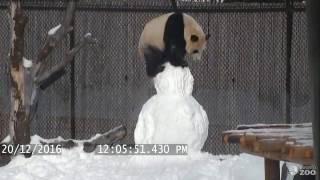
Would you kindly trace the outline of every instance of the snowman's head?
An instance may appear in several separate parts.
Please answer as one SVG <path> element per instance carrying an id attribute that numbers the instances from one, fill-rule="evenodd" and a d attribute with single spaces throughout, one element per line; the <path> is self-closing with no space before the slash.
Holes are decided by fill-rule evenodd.
<path id="1" fill-rule="evenodd" d="M 191 95 L 193 90 L 193 82 L 194 80 L 189 68 L 188 67 L 182 68 L 184 67 L 177 67 L 173 66 L 169 63 L 167 63 L 163 66 L 165 66 L 164 71 L 158 74 L 157 75 L 154 79 L 155 89 L 156 87 L 157 94 L 162 94 L 181 95 Z"/>

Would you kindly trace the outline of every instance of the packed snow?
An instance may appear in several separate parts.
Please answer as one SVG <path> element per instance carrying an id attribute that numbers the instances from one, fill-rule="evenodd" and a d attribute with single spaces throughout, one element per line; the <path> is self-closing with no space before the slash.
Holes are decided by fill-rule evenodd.
<path id="1" fill-rule="evenodd" d="M 27 68 L 31 68 L 33 63 L 32 64 L 32 60 L 26 59 L 28 58 L 23 57 L 23 67 Z"/>
<path id="2" fill-rule="evenodd" d="M 232 180 L 236 179 L 247 180 L 253 180 L 262 179 L 264 172 L 264 159 L 245 154 L 239 156 L 223 155 L 217 156 L 204 152 L 199 152 L 207 138 L 208 130 L 208 120 L 205 112 L 197 101 L 192 96 L 193 78 L 190 72 L 189 68 L 177 68 L 167 64 L 164 72 L 160 73 L 154 80 L 157 94 L 150 99 L 144 106 L 140 114 L 138 123 L 135 132 L 135 137 L 136 143 L 170 143 L 189 144 L 188 149 L 199 151 L 189 151 L 187 155 L 164 155 L 160 156 L 124 155 L 100 155 L 93 153 L 84 153 L 81 141 L 77 141 L 80 145 L 72 149 L 62 149 L 61 155 L 33 155 L 30 159 L 20 155 L 16 156 L 8 165 L 0 168 L 0 180 L 85 180 L 89 179 L 96 180 L 201 180 Z M 42 139 L 38 136 L 33 136 L 30 144 L 40 144 L 40 141 L 51 141 Z M 7 137 L 4 141 L 11 141 Z"/>
<path id="3" fill-rule="evenodd" d="M 86 180 L 90 179 L 95 180 L 183 180 L 232 180 L 236 179 L 247 180 L 254 180 L 261 179 L 264 174 L 264 162 L 262 158 L 252 156 L 245 154 L 241 154 L 238 156 L 225 155 L 215 156 L 208 153 L 197 153 L 181 156 L 119 156 L 97 155 L 94 153 L 84 153 L 81 146 L 69 150 L 63 149 L 61 155 L 35 155 L 30 158 L 26 158 L 20 155 L 16 157 L 6 166 L 0 168 L 0 180 Z M 34 136 L 31 143 L 38 143 L 39 138 Z"/>
<path id="4" fill-rule="evenodd" d="M 200 104 L 192 97 L 193 83 L 194 80 L 189 68 L 175 67 L 166 62 L 164 71 L 160 73 L 154 78 L 154 82 L 157 93 L 144 104 L 139 116 L 134 134 L 135 138 L 135 143 L 140 144 L 188 144 L 188 150 L 200 151 L 202 148 L 208 136 L 208 125 L 209 123 L 207 115 Z"/>
<path id="5" fill-rule="evenodd" d="M 52 35 L 56 33 L 56 32 L 61 26 L 61 24 L 57 25 L 57 26 L 53 28 L 48 31 L 48 35 Z"/>

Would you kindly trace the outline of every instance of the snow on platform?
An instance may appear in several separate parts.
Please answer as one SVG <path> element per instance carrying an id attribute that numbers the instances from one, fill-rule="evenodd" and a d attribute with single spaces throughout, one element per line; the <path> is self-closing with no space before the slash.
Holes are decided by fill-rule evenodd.
<path id="1" fill-rule="evenodd" d="M 191 154 L 187 156 L 113 156 L 89 154 L 82 151 L 82 147 L 78 147 L 71 150 L 62 149 L 62 155 L 35 155 L 30 158 L 25 158 L 22 156 L 18 156 L 6 166 L 0 168 L 0 180 L 89 180 L 172 180 L 232 180 L 236 179 L 247 180 L 253 180 L 262 179 L 264 172 L 263 166 L 264 162 L 262 158 L 256 157 L 250 155 L 244 154 L 237 156 L 226 155 L 222 156 L 215 156 L 208 153 L 201 153 Z"/>
<path id="2" fill-rule="evenodd" d="M 271 159 L 275 160 L 279 160 L 293 162 L 306 165 L 312 165 L 314 161 L 312 125 L 311 123 L 305 123 L 301 124 L 265 124 L 243 125 L 238 126 L 236 130 L 223 131 L 223 140 L 225 144 L 232 143 L 240 144 L 241 151 Z"/>

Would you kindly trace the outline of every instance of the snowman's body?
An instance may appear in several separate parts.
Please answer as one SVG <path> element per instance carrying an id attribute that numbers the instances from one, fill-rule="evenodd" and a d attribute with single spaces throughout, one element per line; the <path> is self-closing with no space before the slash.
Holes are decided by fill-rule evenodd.
<path id="1" fill-rule="evenodd" d="M 175 67 L 167 63 L 163 72 L 159 73 L 154 79 L 154 82 L 157 94 L 150 98 L 144 105 L 140 113 L 134 134 L 135 142 L 137 144 L 187 144 L 190 151 L 200 151 L 202 148 L 207 138 L 208 132 L 208 120 L 207 115 L 200 104 L 196 101 L 192 95 L 193 85 L 193 77 L 188 67 L 183 68 L 181 67 Z"/>

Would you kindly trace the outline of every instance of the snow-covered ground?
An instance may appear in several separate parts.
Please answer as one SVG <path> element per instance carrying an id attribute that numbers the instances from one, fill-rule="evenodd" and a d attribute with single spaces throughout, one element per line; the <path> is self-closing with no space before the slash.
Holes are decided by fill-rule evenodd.
<path id="1" fill-rule="evenodd" d="M 5 167 L 0 167 L 0 180 L 89 180 L 172 180 L 234 180 L 238 179 L 245 180 L 256 180 L 264 177 L 263 159 L 245 154 L 238 156 L 225 155 L 223 156 L 215 156 L 208 153 L 201 153 L 184 156 L 111 156 L 90 154 L 82 152 L 82 147 L 78 147 L 71 150 L 62 149 L 62 155 L 35 155 L 30 158 L 25 158 L 22 156 L 18 156 Z M 34 137 L 32 143 L 36 143 Z"/>

